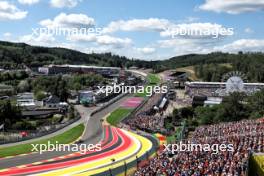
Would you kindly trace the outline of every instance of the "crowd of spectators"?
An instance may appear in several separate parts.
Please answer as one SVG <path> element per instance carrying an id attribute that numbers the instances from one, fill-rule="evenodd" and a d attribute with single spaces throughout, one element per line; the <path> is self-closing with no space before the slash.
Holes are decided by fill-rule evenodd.
<path id="1" fill-rule="evenodd" d="M 263 132 L 264 128 L 264 119 L 259 120 L 245 120 L 237 122 L 223 123 L 215 125 L 203 126 L 197 128 L 185 142 L 190 141 L 188 142 L 199 144 L 207 144 L 211 145 L 216 144 L 228 144 L 233 146 L 233 150 L 229 151 L 227 150 L 223 151 L 221 150 L 216 154 L 211 151 L 198 150 L 188 151 L 178 151 L 172 154 L 172 152 L 167 150 L 160 150 L 157 155 L 149 161 L 146 165 L 142 166 L 136 171 L 135 176 L 158 176 L 162 175 L 171 176 L 247 176 L 248 162 L 249 157 L 252 152 L 264 152 L 264 136 Z"/>
<path id="2" fill-rule="evenodd" d="M 210 87 L 204 85 L 205 86 L 200 86 L 189 87 L 186 89 L 186 93 L 191 97 L 198 96 L 205 96 L 209 97 L 216 96 L 224 96 L 228 95 L 228 92 L 225 87 L 220 87 L 222 86 L 217 87 L 213 86 L 213 87 L 208 86 Z M 244 90 L 247 94 L 253 94 L 258 91 L 261 90 L 256 87 L 251 86 L 253 87 L 246 86 Z"/>
<path id="3" fill-rule="evenodd" d="M 128 120 L 128 123 L 131 129 L 138 129 L 149 132 L 153 133 L 158 132 L 163 132 L 164 130 L 163 125 L 164 127 L 164 122 L 163 118 L 159 115 L 158 114 L 156 115 L 151 116 L 145 115 L 140 115 L 133 119 Z"/>
<path id="4" fill-rule="evenodd" d="M 127 125 L 132 129 L 139 129 L 144 131 L 153 132 L 163 132 L 165 131 L 164 126 L 164 120 L 162 115 L 162 111 L 159 108 L 159 103 L 160 105 L 162 98 L 165 96 L 162 94 L 154 94 L 144 105 L 139 111 L 137 111 L 134 117 L 126 121 L 126 125 Z"/>
<path id="5" fill-rule="evenodd" d="M 199 96 L 206 96 L 208 97 L 213 96 L 217 93 L 215 92 L 219 89 L 209 88 L 191 88 L 193 89 L 189 89 L 186 91 L 187 93 L 190 97 Z"/>
<path id="6" fill-rule="evenodd" d="M 255 134 L 259 133 L 263 133 L 264 129 L 264 126 L 261 119 L 257 120 L 245 120 L 237 122 L 230 122 L 212 125 L 207 126 L 203 126 L 197 127 L 193 135 L 194 138 L 198 138 L 206 136 L 207 138 L 214 137 L 218 137 L 218 138 L 231 136 L 235 136 L 239 134 L 240 136 L 242 135 Z"/>

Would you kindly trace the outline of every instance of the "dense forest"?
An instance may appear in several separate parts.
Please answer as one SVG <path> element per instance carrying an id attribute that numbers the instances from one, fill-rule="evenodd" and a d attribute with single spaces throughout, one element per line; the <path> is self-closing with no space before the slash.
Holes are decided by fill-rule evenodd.
<path id="1" fill-rule="evenodd" d="M 30 67 L 36 67 L 45 65 L 50 64 L 82 64 L 91 65 L 106 66 L 119 67 L 124 66 L 129 67 L 133 65 L 140 67 L 150 68 L 150 63 L 146 61 L 142 61 L 133 59 L 129 59 L 124 56 L 120 56 L 109 53 L 98 54 L 94 53 L 90 54 L 86 54 L 81 52 L 63 48 L 51 48 L 47 47 L 31 46 L 24 43 L 16 43 L 6 42 L 0 41 L 0 68 L 11 69 L 9 68 L 14 68 L 18 69 L 23 67 L 22 63 Z"/>
<path id="2" fill-rule="evenodd" d="M 226 58 L 230 58 L 224 63 L 208 63 L 210 64 L 204 63 L 200 63 L 195 65 L 195 72 L 198 77 L 205 81 L 220 81 L 222 76 L 226 73 L 232 71 L 239 71 L 245 74 L 250 82 L 264 82 L 264 54 L 262 53 L 241 53 L 237 54 L 230 54 L 226 56 Z"/>
<path id="3" fill-rule="evenodd" d="M 157 72 L 161 71 L 165 69 L 171 69 L 188 66 L 195 66 L 195 72 L 198 78 L 205 81 L 221 81 L 222 76 L 226 73 L 232 71 L 239 71 L 245 74 L 250 82 L 264 82 L 264 53 L 256 52 L 258 53 L 246 53 L 240 52 L 236 54 L 224 53 L 218 52 L 207 54 L 193 54 L 175 57 L 171 58 L 172 59 L 162 61 L 158 61 L 156 66 Z"/>
<path id="4" fill-rule="evenodd" d="M 240 52 L 236 54 L 217 52 L 206 54 L 192 54 L 173 57 L 169 59 L 160 61 L 147 61 L 130 58 L 124 56 L 120 56 L 109 53 L 95 54 L 97 53 L 87 54 L 81 52 L 63 48 L 53 48 L 32 46 L 22 43 L 0 42 L 0 68 L 22 68 L 24 64 L 31 67 L 35 67 L 50 64 L 80 64 L 104 66 L 122 67 L 129 67 L 133 66 L 141 68 L 151 68 L 155 73 L 168 69 L 173 69 L 188 66 L 194 66 L 197 77 L 205 81 L 220 81 L 222 75 L 230 71 L 240 71 L 247 75 L 249 82 L 264 82 L 264 53 L 246 53 Z"/>

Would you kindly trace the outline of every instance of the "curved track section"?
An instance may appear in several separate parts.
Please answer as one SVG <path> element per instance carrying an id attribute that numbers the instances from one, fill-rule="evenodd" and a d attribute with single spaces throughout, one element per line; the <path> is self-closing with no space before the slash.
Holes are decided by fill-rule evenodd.
<path id="1" fill-rule="evenodd" d="M 152 142 L 147 139 L 146 138 L 121 129 L 105 125 L 104 128 L 104 137 L 101 142 L 101 150 L 93 152 L 88 151 L 84 154 L 79 152 L 66 155 L 25 165 L 18 166 L 0 170 L 0 175 L 40 175 L 44 176 L 51 175 L 96 175 L 110 170 L 116 168 L 120 166 L 125 162 L 129 163 L 140 157 L 146 153 L 146 151 L 150 151 L 153 147 Z"/>

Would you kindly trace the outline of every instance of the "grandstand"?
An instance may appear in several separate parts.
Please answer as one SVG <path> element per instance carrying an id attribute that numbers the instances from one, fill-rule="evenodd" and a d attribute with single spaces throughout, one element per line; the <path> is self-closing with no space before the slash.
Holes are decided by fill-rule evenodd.
<path id="1" fill-rule="evenodd" d="M 149 132 L 154 133 L 158 132 L 165 133 L 166 135 L 166 130 L 164 127 L 164 117 L 163 119 L 162 113 L 166 107 L 168 103 L 168 99 L 166 98 L 166 94 L 154 94 L 144 105 L 140 110 L 138 110 L 132 118 L 128 119 L 124 122 L 129 128 L 134 130 L 138 129 Z"/>
<path id="2" fill-rule="evenodd" d="M 263 120 L 245 120 L 237 122 L 223 123 L 216 125 L 204 126 L 198 127 L 190 137 L 184 141 L 181 142 L 185 143 L 190 142 L 198 144 L 232 144 L 235 150 L 231 151 L 221 151 L 217 154 L 213 154 L 212 151 L 194 150 L 196 151 L 185 151 L 177 152 L 173 154 L 169 151 L 165 150 L 160 150 L 157 156 L 152 159 L 146 164 L 137 170 L 135 176 L 169 175 L 179 176 L 184 175 L 207 175 L 244 176 L 248 175 L 248 162 L 252 153 L 259 153 L 264 152 L 264 133 L 263 135 L 264 125 Z"/>
<path id="3" fill-rule="evenodd" d="M 51 65 L 53 64 L 41 67 L 38 68 L 38 72 L 44 74 L 49 75 L 60 74 L 79 73 L 91 73 L 91 72 L 100 74 L 106 76 L 110 76 L 114 74 L 118 74 L 120 70 L 120 68 L 114 67 L 102 67 L 94 66 L 76 65 Z"/>
<path id="4" fill-rule="evenodd" d="M 225 92 L 227 83 L 225 82 L 186 82 L 185 85 L 185 90 L 187 94 L 191 97 L 198 96 L 217 97 L 221 97 L 226 95 Z M 259 90 L 264 88 L 264 83 L 243 83 L 244 87 L 244 91 L 249 94 L 251 94 Z"/>

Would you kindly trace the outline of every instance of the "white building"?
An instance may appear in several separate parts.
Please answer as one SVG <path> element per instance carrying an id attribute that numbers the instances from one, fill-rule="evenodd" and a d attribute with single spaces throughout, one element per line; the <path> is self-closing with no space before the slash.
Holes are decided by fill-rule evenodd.
<path id="1" fill-rule="evenodd" d="M 43 100 L 43 106 L 47 107 L 48 108 L 59 108 L 60 106 L 60 100 L 57 96 L 53 95 L 52 95 L 48 97 Z"/>
<path id="2" fill-rule="evenodd" d="M 34 98 L 34 94 L 29 92 L 25 92 L 27 93 L 22 93 L 17 95 L 17 106 L 29 108 L 33 108 L 36 107 L 35 101 Z"/>
<path id="3" fill-rule="evenodd" d="M 222 98 L 218 97 L 208 97 L 206 101 L 204 101 L 204 106 L 206 107 L 207 106 L 211 107 L 215 105 L 218 105 L 222 103 Z"/>

